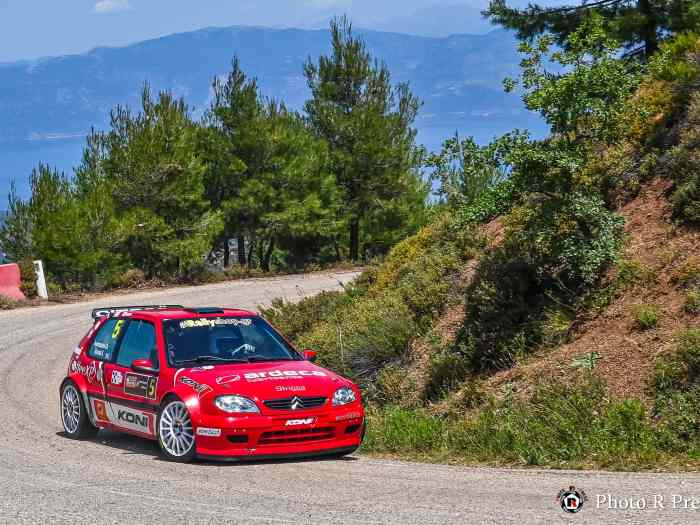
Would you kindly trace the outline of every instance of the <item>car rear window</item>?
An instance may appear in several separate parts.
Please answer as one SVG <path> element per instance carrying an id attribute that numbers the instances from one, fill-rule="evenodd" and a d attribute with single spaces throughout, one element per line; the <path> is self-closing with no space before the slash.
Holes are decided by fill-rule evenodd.
<path id="1" fill-rule="evenodd" d="M 91 358 L 104 361 L 111 361 L 113 357 L 126 319 L 109 319 L 101 326 L 89 347 L 88 354 Z"/>

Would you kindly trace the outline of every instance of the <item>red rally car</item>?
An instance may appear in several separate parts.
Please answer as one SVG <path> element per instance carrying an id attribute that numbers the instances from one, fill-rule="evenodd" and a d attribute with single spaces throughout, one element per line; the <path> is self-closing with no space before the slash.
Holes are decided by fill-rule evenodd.
<path id="1" fill-rule="evenodd" d="M 218 308 L 185 308 L 181 306 L 132 306 L 93 310 L 94 324 L 75 349 L 69 363 L 67 375 L 60 385 L 60 415 L 66 435 L 73 438 L 92 437 L 101 427 L 157 440 L 165 457 L 175 461 L 188 461 L 194 458 L 227 459 L 329 455 L 342 456 L 358 449 L 364 435 L 364 412 L 358 387 L 350 381 L 312 363 L 316 354 L 309 350 L 300 353 L 263 318 L 249 311 Z"/>

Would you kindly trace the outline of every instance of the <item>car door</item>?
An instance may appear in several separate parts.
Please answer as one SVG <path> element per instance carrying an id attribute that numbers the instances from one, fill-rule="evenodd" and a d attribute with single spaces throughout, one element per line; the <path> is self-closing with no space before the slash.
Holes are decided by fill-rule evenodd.
<path id="1" fill-rule="evenodd" d="M 154 324 L 145 320 L 132 318 L 122 327 L 123 333 L 114 361 L 106 365 L 105 380 L 109 405 L 109 418 L 112 424 L 124 429 L 151 437 L 155 435 L 155 417 L 157 410 L 157 394 L 159 361 L 157 347 L 156 328 Z M 151 361 L 154 369 L 152 372 L 137 371 L 131 368 L 133 361 L 147 359 Z"/>
<path id="2" fill-rule="evenodd" d="M 78 371 L 86 376 L 88 397 L 94 419 L 97 424 L 109 422 L 106 408 L 107 384 L 109 380 L 107 376 L 107 370 L 115 356 L 122 336 L 122 330 L 125 320 L 117 318 L 110 318 L 103 322 L 90 342 L 87 351 L 82 353 L 78 362 Z"/>

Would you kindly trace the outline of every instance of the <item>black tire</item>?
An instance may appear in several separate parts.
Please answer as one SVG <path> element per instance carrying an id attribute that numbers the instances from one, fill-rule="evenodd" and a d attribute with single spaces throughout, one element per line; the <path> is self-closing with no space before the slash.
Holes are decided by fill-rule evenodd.
<path id="1" fill-rule="evenodd" d="M 61 419 L 66 436 L 72 439 L 83 439 L 95 437 L 99 429 L 92 425 L 83 401 L 83 397 L 77 385 L 72 381 L 67 381 L 62 387 L 60 393 L 59 407 Z"/>
<path id="2" fill-rule="evenodd" d="M 184 403 L 179 398 L 171 397 L 164 401 L 158 414 L 156 425 L 156 433 L 159 446 L 165 458 L 170 461 L 184 463 L 192 461 L 196 455 L 196 447 L 194 426 Z"/>

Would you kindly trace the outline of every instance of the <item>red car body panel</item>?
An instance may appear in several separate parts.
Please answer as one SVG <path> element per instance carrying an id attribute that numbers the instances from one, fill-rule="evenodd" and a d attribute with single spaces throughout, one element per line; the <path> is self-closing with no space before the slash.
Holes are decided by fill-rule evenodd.
<path id="1" fill-rule="evenodd" d="M 178 396 L 187 406 L 195 431 L 196 454 L 201 457 L 225 459 L 312 455 L 355 449 L 360 445 L 364 429 L 364 412 L 358 387 L 347 379 L 305 360 L 263 362 L 259 363 L 233 363 L 183 368 L 169 366 L 166 356 L 162 322 L 166 320 L 211 317 L 257 317 L 250 311 L 224 309 L 223 313 L 213 314 L 194 313 L 183 309 L 162 309 L 125 312 L 114 316 L 126 319 L 147 321 L 155 325 L 159 370 L 152 373 L 138 372 L 109 361 L 93 360 L 87 352 L 95 336 L 108 317 L 98 320 L 80 342 L 71 356 L 65 381 L 72 380 L 82 393 L 92 424 L 97 427 L 128 433 L 155 440 L 157 416 L 163 401 L 171 396 Z M 260 410 L 260 414 L 233 414 L 224 412 L 215 406 L 214 398 L 227 394 L 242 395 L 254 401 Z M 355 393 L 356 401 L 342 406 L 333 406 L 332 400 L 335 389 L 348 385 Z M 281 408 L 275 404 L 296 397 L 309 400 L 310 408 Z M 320 397 L 326 399 L 318 405 Z"/>

